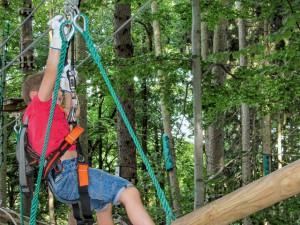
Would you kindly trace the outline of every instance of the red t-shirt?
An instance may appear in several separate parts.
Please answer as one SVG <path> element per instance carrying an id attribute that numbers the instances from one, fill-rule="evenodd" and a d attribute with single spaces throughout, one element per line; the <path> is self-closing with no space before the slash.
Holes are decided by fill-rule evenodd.
<path id="1" fill-rule="evenodd" d="M 28 118 L 28 130 L 27 128 L 29 145 L 41 156 L 44 144 L 47 126 L 51 107 L 52 99 L 46 102 L 43 102 L 38 99 L 38 96 L 35 96 L 26 109 L 23 119 Z M 50 134 L 46 152 L 46 157 L 47 157 L 60 146 L 64 139 L 69 133 L 70 129 L 64 113 L 56 103 L 54 112 Z M 74 151 L 76 148 L 75 144 L 69 148 L 69 151 Z"/>

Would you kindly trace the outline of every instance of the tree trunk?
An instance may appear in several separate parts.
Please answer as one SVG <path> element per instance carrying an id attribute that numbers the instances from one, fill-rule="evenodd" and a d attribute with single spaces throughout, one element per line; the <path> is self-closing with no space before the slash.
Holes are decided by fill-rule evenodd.
<path id="1" fill-rule="evenodd" d="M 208 172 L 212 174 L 218 171 L 222 167 L 224 166 L 224 131 L 223 133 L 224 116 L 219 114 L 219 119 L 211 124 L 208 128 L 207 135 L 206 145 L 207 161 L 207 168 Z M 222 18 L 217 26 L 214 33 L 213 50 L 214 53 L 221 52 L 225 51 L 226 47 L 226 28 L 227 22 Z M 224 84 L 226 77 L 225 72 L 219 67 L 214 67 L 212 72 L 217 75 L 213 85 L 219 86 Z"/>
<path id="2" fill-rule="evenodd" d="M 134 143 L 122 118 L 119 112 L 117 114 L 117 127 L 119 156 L 120 176 L 131 181 L 135 184 L 137 181 L 137 163 L 135 147 Z M 119 72 L 118 70 L 119 78 L 118 88 L 119 94 L 119 99 L 122 105 L 130 123 L 134 130 L 134 118 L 135 114 L 134 103 L 134 92 L 133 75 L 125 73 L 125 69 L 120 67 Z M 114 49 L 116 57 L 125 58 L 132 58 L 134 49 L 131 37 L 131 24 L 129 23 L 122 31 L 115 35 Z M 119 4 L 116 4 L 115 8 L 114 17 L 114 30 L 118 29 L 121 25 L 131 17 L 131 4 L 127 3 L 123 3 Z"/>
<path id="3" fill-rule="evenodd" d="M 89 136 L 87 130 L 88 132 L 87 111 L 87 92 L 86 88 L 81 88 L 80 94 L 79 92 L 78 95 L 78 99 L 80 106 L 80 112 L 78 120 L 79 125 L 83 128 L 84 128 L 85 132 L 80 136 L 80 142 L 84 155 L 84 156 L 89 162 L 89 156 L 88 142 Z M 76 52 L 75 50 L 76 56 L 76 60 L 79 60 L 84 59 L 87 57 L 87 53 L 82 49 L 86 49 L 84 40 L 81 35 L 77 35 L 75 39 L 76 47 Z M 78 71 L 78 76 L 77 80 L 78 86 L 82 86 L 86 84 L 86 79 L 82 74 L 85 72 Z"/>
<path id="4" fill-rule="evenodd" d="M 0 140 L 1 140 L 0 147 L 0 176 L 1 180 L 0 185 L 0 207 L 6 207 L 7 189 L 7 181 L 6 183 L 7 172 L 7 129 L 5 128 L 2 130 L 1 131 L 1 135 Z M 5 121 L 6 121 L 3 114 L 1 120 L 1 123 L 0 129 L 2 129 L 5 124 L 6 124 Z"/>
<path id="5" fill-rule="evenodd" d="M 282 167 L 282 162 L 283 156 L 282 158 L 283 153 L 282 144 L 282 125 L 281 112 L 278 112 L 277 115 L 277 151 L 278 157 L 277 155 L 278 163 L 278 169 L 281 169 Z"/>
<path id="6" fill-rule="evenodd" d="M 268 175 L 271 171 L 272 173 L 271 162 L 271 116 L 272 115 L 268 114 L 263 117 L 263 124 L 262 131 L 263 129 L 262 136 L 262 140 L 264 160 L 263 161 L 264 171 L 264 175 Z"/>
<path id="7" fill-rule="evenodd" d="M 168 137 L 170 146 L 170 150 L 172 159 L 173 169 L 169 170 L 168 173 L 170 181 L 172 200 L 174 211 L 175 216 L 178 216 L 182 214 L 182 210 L 180 201 L 179 196 L 180 198 L 180 193 L 179 184 L 177 176 L 176 160 L 176 156 L 174 148 L 174 142 L 172 134 L 171 119 L 168 107 L 166 100 L 168 97 L 166 93 L 168 92 L 168 86 L 161 86 L 161 94 L 162 92 L 161 101 L 161 106 L 162 116 L 163 122 L 164 132 Z M 153 21 L 154 36 L 155 48 L 155 52 L 157 57 L 161 55 L 162 53 L 161 39 L 160 26 L 159 22 L 156 20 Z M 164 75 L 162 69 L 157 71 L 158 76 L 161 80 L 160 81 L 161 85 L 166 84 Z M 158 2 L 154 1 L 151 6 L 153 15 L 154 13 L 155 15 L 158 11 L 157 3 Z"/>
<path id="8" fill-rule="evenodd" d="M 147 144 L 148 140 L 148 106 L 147 108 L 148 100 L 148 94 L 147 79 L 145 78 L 143 79 L 142 88 L 142 102 L 143 100 L 142 107 L 142 114 L 143 112 L 142 121 L 142 148 L 146 157 L 148 154 L 148 148 Z M 148 202 L 148 193 L 149 189 L 146 185 L 144 188 L 145 200 L 145 202 Z M 145 164 L 143 164 L 142 167 L 143 173 L 147 173 L 147 170 Z"/>
<path id="9" fill-rule="evenodd" d="M 48 189 L 48 195 L 49 201 L 48 199 L 49 209 L 49 216 L 50 224 L 52 225 L 56 225 L 55 214 L 54 200 L 54 196 L 52 192 L 51 192 L 49 188 Z"/>
<path id="10" fill-rule="evenodd" d="M 21 27 L 21 48 L 20 50 L 22 51 L 29 46 L 32 42 L 32 18 L 29 18 L 25 24 Z M 20 65 L 23 73 L 26 75 L 34 69 L 33 58 L 33 53 L 34 49 L 32 47 L 32 49 L 26 52 L 20 59 L 21 59 L 21 63 Z M 33 196 L 34 185 L 34 181 L 33 177 L 28 177 L 27 180 L 31 191 L 29 197 L 25 197 L 24 200 L 24 215 L 29 216 L 30 214 L 31 207 L 31 203 Z M 32 5 L 32 0 L 24 0 L 23 3 L 23 8 L 19 9 L 19 13 L 23 18 L 24 21 L 33 10 Z M 25 80 L 25 75 L 24 78 Z"/>
<path id="11" fill-rule="evenodd" d="M 277 155 L 278 163 L 278 168 L 279 170 L 282 166 L 282 153 L 283 155 L 282 148 L 282 127 L 281 116 L 282 112 L 278 110 L 277 115 L 277 149 L 278 157 Z M 274 20 L 273 22 L 274 26 L 271 26 L 274 28 L 274 32 L 278 32 L 283 25 L 282 24 L 283 17 L 282 16 L 280 11 L 282 10 L 278 8 L 277 9 L 274 16 Z M 285 42 L 282 40 L 275 44 L 275 50 L 279 52 L 285 49 Z M 284 62 L 285 61 L 277 59 L 279 60 L 276 60 L 276 65 L 277 63 L 278 67 L 282 67 L 284 64 Z"/>
<path id="12" fill-rule="evenodd" d="M 270 173 L 272 171 L 271 166 L 271 116 L 272 115 L 268 114 L 263 117 L 262 125 L 263 123 L 262 129 L 262 133 L 263 157 L 263 161 L 264 175 L 266 175 Z M 269 28 L 267 20 L 265 20 L 264 23 L 264 43 L 266 47 L 265 54 L 268 55 L 270 54 L 270 49 L 269 44 L 267 39 L 269 32 Z M 265 64 L 267 65 L 270 63 L 267 61 L 265 61 Z M 268 109 L 269 108 L 265 109 L 268 110 Z"/>
<path id="13" fill-rule="evenodd" d="M 24 24 L 21 28 L 21 51 L 25 50 L 32 42 L 32 17 L 30 17 Z M 32 48 L 20 57 L 20 65 L 24 74 L 26 74 L 30 72 L 34 69 L 34 60 L 33 53 L 34 49 Z M 19 9 L 19 14 L 23 17 L 22 20 L 26 19 L 33 9 L 32 4 L 32 0 L 23 0 L 23 8 Z"/>
<path id="14" fill-rule="evenodd" d="M 242 150 L 243 154 L 242 161 L 242 176 L 243 186 L 248 184 L 252 182 L 252 178 L 251 174 L 252 170 L 251 165 L 251 155 L 250 132 L 250 112 L 248 104 L 242 103 L 242 109 L 241 107 L 242 115 Z M 238 18 L 238 29 L 239 45 L 239 49 L 240 51 L 246 48 L 247 47 L 246 38 L 246 28 L 244 20 L 242 18 Z M 247 59 L 245 55 L 241 53 L 240 58 L 240 66 L 243 67 L 247 67 Z M 251 219 L 252 218 L 248 217 L 243 219 L 243 223 L 246 225 L 251 225 L 252 223 Z M 242 14 L 242 9 L 241 2 L 236 2 L 237 8 Z"/>
<path id="15" fill-rule="evenodd" d="M 207 57 L 209 52 L 208 35 L 208 24 L 205 22 L 201 22 L 201 55 L 203 60 L 207 60 Z"/>
<path id="16" fill-rule="evenodd" d="M 200 57 L 201 53 L 200 46 L 200 36 L 201 32 L 200 13 L 200 2 L 197 0 L 192 0 L 192 49 L 193 59 L 192 64 L 193 86 L 193 99 L 194 105 L 193 109 L 194 119 L 194 184 L 195 188 L 194 203 L 194 210 L 204 205 L 204 189 L 203 166 L 203 149 L 202 110 L 201 78 L 202 75 L 201 70 L 201 62 Z"/>
<path id="17" fill-rule="evenodd" d="M 0 108 L 1 106 L 0 115 L 0 168 L 0 180 L 3 182 L 0 182 L 0 207 L 6 207 L 7 189 L 6 176 L 7 178 L 7 129 L 3 128 L 5 124 L 5 119 L 3 110 L 3 104 L 5 96 L 6 77 L 6 73 L 4 72 L 0 74 Z M 1 34 L 2 40 L 3 44 L 5 40 L 8 36 L 9 32 L 9 28 L 8 24 L 4 24 L 2 32 Z M 6 64 L 6 46 L 4 46 L 1 51 L 2 55 L 0 64 L 3 66 L 7 65 Z"/>
<path id="18" fill-rule="evenodd" d="M 148 78 L 149 74 L 144 74 L 142 80 L 141 88 L 142 110 L 142 122 L 141 120 L 142 132 L 141 143 L 143 151 L 146 156 L 148 155 L 148 81 L 147 76 Z M 143 46 L 143 53 L 145 54 L 152 53 L 153 51 L 153 31 L 151 22 L 150 21 L 145 24 L 144 25 L 147 35 L 144 35 L 142 40 Z M 144 187 L 144 202 L 148 202 L 149 198 L 148 194 L 149 190 L 149 188 L 146 184 Z M 143 173 L 147 173 L 146 165 L 143 163 L 142 165 L 142 169 Z M 149 182 L 148 178 L 142 178 L 144 182 Z"/>

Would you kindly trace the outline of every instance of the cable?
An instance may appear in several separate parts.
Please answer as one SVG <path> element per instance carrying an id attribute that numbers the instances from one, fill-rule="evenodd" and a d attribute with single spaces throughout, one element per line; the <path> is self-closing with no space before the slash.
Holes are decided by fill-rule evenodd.
<path id="1" fill-rule="evenodd" d="M 121 26 L 110 36 L 104 40 L 104 42 L 96 49 L 98 50 L 102 47 L 112 38 L 119 32 L 129 23 L 142 11 L 153 1 L 151 0 L 149 0 L 149 1 L 145 3 L 142 7 L 138 9 L 134 15 L 132 16 Z M 87 57 L 76 66 L 75 65 L 75 69 L 76 69 L 89 59 L 91 56 L 91 54 L 90 53 Z"/>
<path id="2" fill-rule="evenodd" d="M 21 56 L 26 52 L 29 50 L 37 43 L 48 34 L 51 30 L 51 28 L 48 29 L 37 39 L 31 44 L 23 51 L 9 63 L 3 68 L 0 71 L 0 73 L 4 72 L 6 70 Z"/>
<path id="3" fill-rule="evenodd" d="M 13 123 L 19 119 L 21 119 L 19 118 L 23 115 L 21 115 L 15 119 L 4 126 L 0 129 L 1 132 L 4 128 L 5 128 L 9 126 Z"/>
<path id="4" fill-rule="evenodd" d="M 6 44 L 19 29 L 27 22 L 30 18 L 38 9 L 45 1 L 46 0 L 42 0 L 39 4 L 28 16 L 15 31 L 1 44 L 0 49 Z"/>
<path id="5" fill-rule="evenodd" d="M 151 0 L 150 0 L 144 4 L 139 10 L 137 10 L 135 14 L 131 17 L 121 26 L 110 36 L 101 44 L 97 50 L 98 50 L 102 47 L 113 37 L 119 32 L 130 22 L 142 11 L 153 1 Z M 3 68 L 0 71 L 0 73 L 4 72 L 6 70 L 21 56 L 26 52 L 29 50 L 44 37 L 51 31 L 51 28 L 50 28 L 47 30 L 37 39 L 22 52 L 9 63 Z M 89 54 L 86 59 L 85 59 L 78 64 L 75 68 L 76 69 L 80 66 L 90 58 L 91 54 Z"/>
<path id="6" fill-rule="evenodd" d="M 1 208 L 0 207 L 0 211 L 4 212 L 11 220 L 14 225 L 18 225 L 17 224 L 13 217 L 5 210 Z"/>

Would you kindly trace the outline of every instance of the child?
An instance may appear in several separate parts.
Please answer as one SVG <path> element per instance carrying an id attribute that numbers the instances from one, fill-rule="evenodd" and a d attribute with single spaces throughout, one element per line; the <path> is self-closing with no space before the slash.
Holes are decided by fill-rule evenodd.
<path id="1" fill-rule="evenodd" d="M 28 117 L 28 135 L 29 143 L 36 152 L 41 155 L 43 147 L 48 119 L 49 117 L 54 86 L 57 74 L 57 66 L 59 61 L 61 44 L 61 39 L 59 34 L 60 20 L 61 16 L 55 16 L 48 24 L 53 28 L 53 37 L 51 43 L 45 71 L 28 77 L 22 86 L 22 94 L 25 101 L 28 105 L 24 114 Z M 91 206 L 97 213 L 98 224 L 109 225 L 113 225 L 112 214 L 112 204 L 116 205 L 121 203 L 124 205 L 130 220 L 134 225 L 154 225 L 154 223 L 142 204 L 139 192 L 130 182 L 124 179 L 93 168 L 89 168 L 89 185 L 88 190 L 91 201 Z M 54 181 L 54 195 L 59 197 L 57 199 L 64 203 L 63 198 L 70 200 L 78 199 L 79 196 L 78 191 L 77 170 L 76 165 L 77 154 L 75 144 L 60 158 L 63 168 L 58 177 L 54 180 L 50 172 L 48 179 Z M 62 92 L 59 90 L 56 107 L 54 113 L 46 155 L 47 158 L 54 150 L 56 150 L 64 139 L 69 133 L 69 125 L 63 112 L 59 106 L 62 102 Z"/>

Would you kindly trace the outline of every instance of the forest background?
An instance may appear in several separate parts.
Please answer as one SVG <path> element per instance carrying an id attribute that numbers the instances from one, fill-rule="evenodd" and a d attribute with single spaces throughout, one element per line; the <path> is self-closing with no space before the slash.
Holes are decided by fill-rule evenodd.
<path id="1" fill-rule="evenodd" d="M 179 217 L 213 201 L 298 159 L 300 154 L 300 68 L 300 0 L 249 1 L 193 0 L 174 0 L 153 1 L 123 30 L 101 46 L 105 40 L 146 2 L 136 1 L 111 1 L 101 0 L 89 1 L 81 0 L 80 10 L 86 14 L 90 22 L 90 34 L 101 58 L 109 78 L 118 95 L 160 185 L 163 189 L 175 215 Z M 81 106 L 80 124 L 86 131 L 82 139 L 82 143 L 91 164 L 110 173 L 120 171 L 119 175 L 133 181 L 139 189 L 147 209 L 157 224 L 166 224 L 166 219 L 151 179 L 129 135 L 97 66 L 90 58 L 83 62 L 87 58 L 87 50 L 82 39 L 75 35 L 76 64 L 83 63 L 79 66 L 78 93 Z M 20 200 L 15 153 L 16 139 L 13 128 L 16 114 L 1 111 L 0 205 L 16 211 L 20 210 Z M 48 29 L 47 22 L 54 15 L 64 13 L 64 1 L 47 1 L 35 12 L 33 17 L 1 48 L 1 69 L 22 51 Z M 1 105 L 5 99 L 21 97 L 21 85 L 25 77 L 44 68 L 49 46 L 48 34 L 8 69 L 1 72 Z M 300 200 L 298 195 L 254 214 L 234 224 L 300 224 Z M 40 2 L 28 0 L 2 0 L 0 8 L 1 42 L 2 44 Z M 39 220 L 63 224 L 68 224 L 69 207 L 55 202 L 54 208 L 48 206 L 48 194 L 43 191 L 40 195 Z M 164 161 L 163 138 L 164 133 L 169 139 L 171 161 Z M 31 200 L 25 199 L 25 214 L 29 214 Z M 118 208 L 115 213 L 126 220 L 123 210 Z M 32 187 L 36 181 L 31 180 Z"/>

